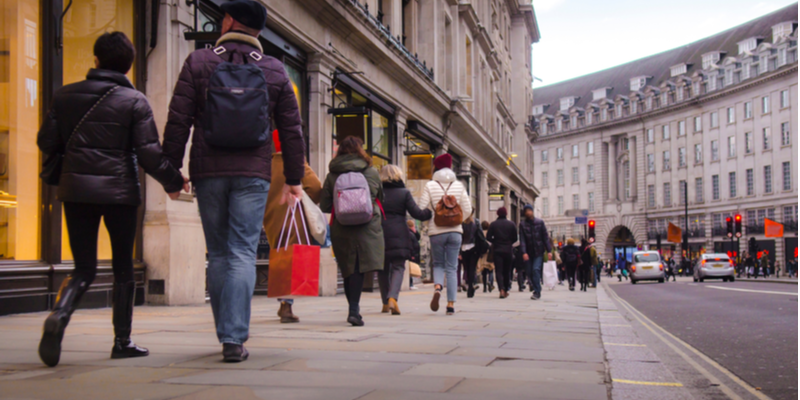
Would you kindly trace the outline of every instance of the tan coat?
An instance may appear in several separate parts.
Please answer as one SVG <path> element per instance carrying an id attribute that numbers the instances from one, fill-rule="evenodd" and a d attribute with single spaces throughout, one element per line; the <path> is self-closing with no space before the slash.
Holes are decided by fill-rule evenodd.
<path id="1" fill-rule="evenodd" d="M 282 190 L 285 184 L 285 178 L 283 172 L 283 162 L 282 153 L 278 152 L 273 154 L 271 166 L 272 169 L 271 174 L 272 179 L 268 195 L 263 224 L 271 249 L 274 249 L 277 244 L 278 239 L 288 207 L 288 204 L 280 204 L 281 200 Z M 304 176 L 301 180 L 301 184 L 304 190 L 314 203 L 319 203 L 321 195 L 322 184 L 318 177 L 306 162 Z M 289 241 L 289 245 L 298 243 L 295 231 L 293 228 Z M 305 235 L 301 223 L 299 211 L 296 218 L 301 235 Z M 291 221 L 286 221 L 287 228 Z M 304 238 L 302 244 L 306 244 Z"/>
<path id="2" fill-rule="evenodd" d="M 477 274 L 481 274 L 483 270 L 493 271 L 494 269 L 494 265 L 492 262 L 488 261 L 489 256 L 489 252 L 485 254 L 479 259 L 477 267 Z M 486 229 L 483 232 L 485 237 L 487 233 Z"/>

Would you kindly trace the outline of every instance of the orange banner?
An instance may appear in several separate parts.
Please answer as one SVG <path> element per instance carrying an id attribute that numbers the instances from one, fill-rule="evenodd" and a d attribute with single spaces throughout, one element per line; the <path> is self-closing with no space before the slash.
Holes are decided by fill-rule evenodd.
<path id="1" fill-rule="evenodd" d="M 667 233 L 667 241 L 674 243 L 681 243 L 682 237 L 682 230 L 679 226 L 669 223 Z"/>
<path id="2" fill-rule="evenodd" d="M 765 217 L 764 224 L 764 231 L 766 237 L 784 237 L 784 229 L 783 224 L 773 221 Z"/>

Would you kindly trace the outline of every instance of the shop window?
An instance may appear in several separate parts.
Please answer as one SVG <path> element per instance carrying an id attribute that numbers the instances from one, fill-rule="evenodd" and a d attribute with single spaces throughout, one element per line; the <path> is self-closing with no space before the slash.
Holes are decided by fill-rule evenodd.
<path id="1" fill-rule="evenodd" d="M 334 115 L 334 136 L 337 143 L 350 136 L 356 136 L 364 141 L 364 148 L 372 158 L 374 167 L 378 169 L 393 162 L 392 154 L 394 126 L 395 122 L 390 113 L 374 109 L 376 104 L 359 93 L 343 84 L 339 84 L 334 91 L 334 97 L 333 102 L 335 106 L 328 111 Z M 334 145 L 334 156 L 338 149 L 338 145 Z"/>
<path id="2" fill-rule="evenodd" d="M 0 260 L 40 260 L 40 182 L 38 177 L 40 158 L 36 140 L 41 118 L 41 81 L 42 71 L 40 25 L 40 2 L 33 0 L 2 1 L 0 11 Z"/>

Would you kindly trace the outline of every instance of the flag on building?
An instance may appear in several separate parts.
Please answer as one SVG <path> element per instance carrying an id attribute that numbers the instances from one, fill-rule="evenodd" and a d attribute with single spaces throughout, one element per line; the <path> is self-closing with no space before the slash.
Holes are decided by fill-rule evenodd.
<path id="1" fill-rule="evenodd" d="M 667 233 L 667 241 L 674 243 L 681 243 L 682 237 L 682 230 L 679 226 L 669 223 Z"/>
<path id="2" fill-rule="evenodd" d="M 765 217 L 764 228 L 764 233 L 766 237 L 784 237 L 784 229 L 783 224 L 769 219 Z"/>

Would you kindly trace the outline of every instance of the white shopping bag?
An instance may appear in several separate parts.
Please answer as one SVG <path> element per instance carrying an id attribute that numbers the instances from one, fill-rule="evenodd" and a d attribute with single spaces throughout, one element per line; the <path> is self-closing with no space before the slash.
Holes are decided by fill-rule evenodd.
<path id="1" fill-rule="evenodd" d="M 553 290 L 557 284 L 558 280 L 557 266 L 555 261 L 549 261 L 544 263 L 543 268 L 543 280 L 544 286 L 550 290 Z"/>

